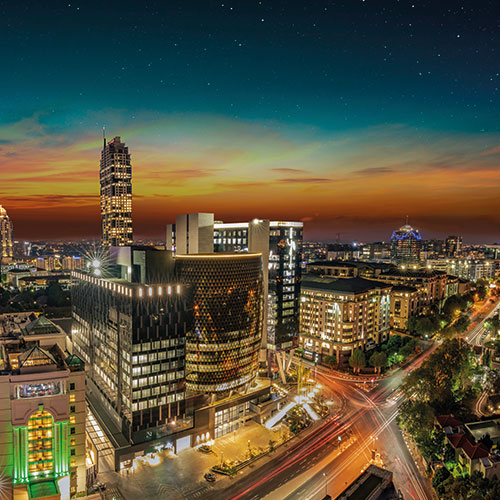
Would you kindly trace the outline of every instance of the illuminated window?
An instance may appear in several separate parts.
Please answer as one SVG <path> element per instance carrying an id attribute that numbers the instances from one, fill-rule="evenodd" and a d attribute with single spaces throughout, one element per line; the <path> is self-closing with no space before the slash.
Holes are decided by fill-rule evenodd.
<path id="1" fill-rule="evenodd" d="M 38 411 L 31 416 L 28 422 L 28 472 L 31 477 L 36 477 L 40 473 L 44 473 L 48 474 L 52 473 L 54 469 L 53 452 L 53 428 L 54 422 L 51 414 L 45 411 Z"/>

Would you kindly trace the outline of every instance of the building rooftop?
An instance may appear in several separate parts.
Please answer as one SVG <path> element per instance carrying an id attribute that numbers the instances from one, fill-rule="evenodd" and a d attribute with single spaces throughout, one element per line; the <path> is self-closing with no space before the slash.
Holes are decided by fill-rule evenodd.
<path id="1" fill-rule="evenodd" d="M 354 263 L 349 261 L 333 260 L 328 260 L 326 261 L 317 261 L 309 263 L 308 266 L 332 267 L 357 268 L 360 267 Z"/>
<path id="2" fill-rule="evenodd" d="M 393 476 L 392 472 L 374 465 L 370 465 L 345 491 L 338 496 L 336 500 L 375 500 L 393 498 L 397 498 L 397 496 L 393 496 L 389 493 L 394 492 L 394 487 L 392 482 Z"/>
<path id="3" fill-rule="evenodd" d="M 393 288 L 389 284 L 377 281 L 357 277 L 355 278 L 343 278 L 317 277 L 306 274 L 302 280 L 301 288 L 304 289 L 333 292 L 352 293 L 361 293 L 373 290 L 382 289 L 386 289 Z"/>
<path id="4" fill-rule="evenodd" d="M 433 270 L 425 269 L 402 269 L 394 268 L 393 270 L 389 270 L 380 275 L 380 278 L 396 276 L 414 278 L 426 278 L 434 276 L 442 276 L 448 274 L 444 271 Z"/>
<path id="5" fill-rule="evenodd" d="M 465 424 L 466 429 L 469 431 L 476 441 L 477 441 L 487 434 L 493 439 L 500 439 L 500 418 L 495 420 L 482 421 Z"/>
<path id="6" fill-rule="evenodd" d="M 458 419 L 452 415 L 451 414 L 447 414 L 445 415 L 440 415 L 436 418 L 438 422 L 441 427 L 458 427 L 463 426 L 463 422 Z"/>
<path id="7" fill-rule="evenodd" d="M 393 293 L 394 292 L 411 293 L 418 292 L 418 289 L 414 287 L 410 286 L 402 285 L 396 285 L 392 286 L 392 288 Z"/>
<path id="8" fill-rule="evenodd" d="M 489 450 L 484 444 L 480 443 L 477 444 L 473 443 L 470 437 L 463 433 L 457 433 L 459 434 L 454 434 L 448 437 L 449 442 L 455 449 L 459 448 L 463 449 L 464 453 L 472 460 L 481 458 L 489 456 Z"/>

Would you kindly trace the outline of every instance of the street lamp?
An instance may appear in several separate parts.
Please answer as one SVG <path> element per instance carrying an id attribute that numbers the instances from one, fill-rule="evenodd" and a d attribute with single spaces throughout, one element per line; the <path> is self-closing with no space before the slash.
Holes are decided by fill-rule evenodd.
<path id="1" fill-rule="evenodd" d="M 327 491 L 328 483 L 327 474 L 324 472 L 322 473 L 325 479 L 325 498 L 327 495 Z"/>

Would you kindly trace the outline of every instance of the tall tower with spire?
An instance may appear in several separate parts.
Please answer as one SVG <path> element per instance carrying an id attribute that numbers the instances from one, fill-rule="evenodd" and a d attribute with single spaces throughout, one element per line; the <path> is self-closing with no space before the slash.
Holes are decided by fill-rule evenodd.
<path id="1" fill-rule="evenodd" d="M 13 256 L 13 229 L 12 224 L 7 214 L 7 212 L 0 204 L 0 260 L 5 263 L 11 261 Z"/>
<path id="2" fill-rule="evenodd" d="M 106 143 L 103 130 L 103 149 L 101 153 L 100 170 L 100 201 L 101 213 L 102 241 L 105 246 L 124 246 L 133 244 L 132 217 L 132 187 L 131 156 L 126 145 L 119 136 Z"/>

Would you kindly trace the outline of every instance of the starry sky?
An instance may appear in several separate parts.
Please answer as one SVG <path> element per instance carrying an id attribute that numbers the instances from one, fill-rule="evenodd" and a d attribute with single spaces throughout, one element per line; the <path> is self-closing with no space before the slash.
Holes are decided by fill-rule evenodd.
<path id="1" fill-rule="evenodd" d="M 0 3 L 0 43 L 3 69 L 0 80 L 0 201 L 14 221 L 15 237 L 25 239 L 90 237 L 100 235 L 98 166 L 104 125 L 108 139 L 119 135 L 129 146 L 133 163 L 134 232 L 137 237 L 163 237 L 165 225 L 182 212 L 209 211 L 225 222 L 257 218 L 304 220 L 306 239 L 357 241 L 384 240 L 408 217 L 426 239 L 460 233 L 468 243 L 500 240 L 500 10 L 494 1 L 268 0 L 56 1 L 45 2 L 24 0 Z"/>

